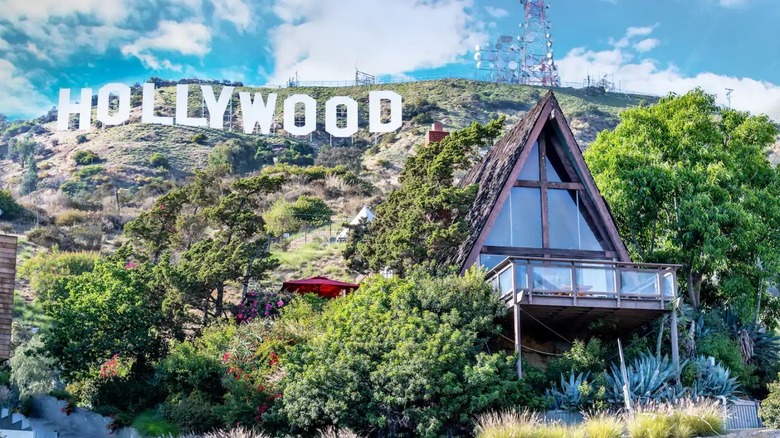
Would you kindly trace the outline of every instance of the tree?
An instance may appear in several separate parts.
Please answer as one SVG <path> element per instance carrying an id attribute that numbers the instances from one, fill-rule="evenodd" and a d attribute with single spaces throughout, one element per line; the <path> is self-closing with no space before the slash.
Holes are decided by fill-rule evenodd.
<path id="1" fill-rule="evenodd" d="M 193 182 L 158 199 L 153 208 L 126 226 L 130 246 L 134 253 L 155 263 L 168 264 L 171 281 L 184 293 L 187 301 L 202 312 L 205 321 L 224 314 L 224 294 L 229 282 L 247 283 L 250 278 L 260 278 L 277 263 L 268 250 L 268 239 L 262 217 L 257 213 L 266 195 L 280 190 L 282 178 L 265 175 L 235 180 L 226 187 L 220 179 L 214 179 L 222 172 L 218 168 L 197 173 Z M 165 253 L 176 256 L 175 261 L 160 262 Z"/>
<path id="2" fill-rule="evenodd" d="M 377 207 L 375 219 L 368 225 L 364 240 L 355 243 L 348 253 L 364 260 L 370 270 L 377 272 L 388 266 L 400 275 L 417 265 L 443 259 L 446 254 L 462 242 L 468 232 L 465 221 L 466 214 L 476 194 L 476 185 L 460 188 L 453 185 L 455 172 L 466 169 L 471 166 L 481 148 L 488 145 L 501 133 L 504 119 L 500 118 L 485 125 L 474 123 L 469 127 L 454 133 L 442 141 L 418 148 L 416 155 L 408 158 L 401 173 L 400 187 L 389 194 L 384 202 Z M 355 267 L 361 263 L 351 263 Z"/>
<path id="3" fill-rule="evenodd" d="M 18 139 L 14 142 L 9 141 L 8 152 L 8 158 L 13 161 L 19 164 L 24 168 L 29 159 L 34 153 L 37 145 L 30 135 Z"/>
<path id="4" fill-rule="evenodd" d="M 301 195 L 291 207 L 292 213 L 295 218 L 313 227 L 319 227 L 329 223 L 333 212 L 323 200 L 319 198 Z"/>
<path id="5" fill-rule="evenodd" d="M 371 431 L 378 436 L 457 436 L 471 432 L 473 415 L 487 410 L 521 406 L 541 408 L 542 398 L 531 396 L 526 382 L 517 380 L 515 357 L 502 352 L 490 354 L 486 348 L 486 341 L 499 330 L 496 320 L 505 310 L 481 272 L 475 270 L 462 277 L 454 275 L 442 278 L 419 275 L 390 279 L 374 277 L 355 292 L 326 306 L 318 323 L 322 328 L 308 342 L 298 345 L 283 358 L 287 375 L 283 383 L 282 410 L 292 425 L 311 431 L 334 423 L 361 432 Z"/>
<path id="6" fill-rule="evenodd" d="M 265 144 L 260 142 L 256 144 L 252 144 L 240 141 L 236 139 L 230 139 L 224 142 L 219 143 L 214 147 L 208 157 L 209 165 L 214 166 L 227 166 L 231 168 L 232 173 L 239 174 L 245 173 L 259 169 L 262 164 L 268 164 L 269 157 L 263 153 L 268 151 L 264 149 Z"/>
<path id="7" fill-rule="evenodd" d="M 34 256 L 24 261 L 19 268 L 19 277 L 29 281 L 30 286 L 35 292 L 37 299 L 42 302 L 49 301 L 58 284 L 64 277 L 77 276 L 92 270 L 95 262 L 98 257 L 98 253 L 88 252 L 62 252 L 57 247 L 49 251 L 40 251 Z"/>
<path id="8" fill-rule="evenodd" d="M 278 155 L 278 162 L 301 166 L 310 166 L 314 164 L 314 156 L 315 152 L 312 146 L 306 143 L 294 143 L 286 139 L 285 144 L 285 149 Z"/>
<path id="9" fill-rule="evenodd" d="M 161 271 L 148 264 L 137 262 L 124 263 L 121 252 L 116 258 L 97 260 L 92 271 L 76 276 L 64 277 L 54 294 L 54 298 L 46 307 L 46 312 L 52 319 L 52 325 L 44 339 L 47 351 L 57 360 L 66 378 L 76 377 L 96 368 L 116 355 L 135 360 L 135 366 L 142 369 L 164 355 L 166 339 L 183 337 L 181 319 L 172 312 L 170 297 L 161 286 Z"/>
<path id="10" fill-rule="evenodd" d="M 270 235 L 278 237 L 284 235 L 284 233 L 290 233 L 297 232 L 302 227 L 302 222 L 294 213 L 293 205 L 282 198 L 274 202 L 271 206 L 263 215 L 266 230 Z"/>
<path id="11" fill-rule="evenodd" d="M 622 236 L 634 258 L 639 261 L 683 264 L 682 279 L 686 282 L 688 299 L 695 308 L 707 302 L 731 301 L 741 308 L 743 316 L 751 314 L 764 281 L 780 268 L 777 246 L 780 242 L 780 176 L 767 159 L 767 150 L 777 136 L 777 127 L 765 116 L 756 116 L 716 106 L 714 97 L 698 89 L 683 95 L 664 98 L 655 106 L 631 109 L 621 113 L 621 123 L 611 132 L 603 131 L 586 152 L 585 157 L 601 192 L 611 207 Z"/>
<path id="12" fill-rule="evenodd" d="M 29 155 L 27 162 L 27 169 L 22 179 L 20 186 L 20 194 L 26 195 L 33 192 L 37 188 L 38 180 L 38 175 L 36 162 L 33 155 Z"/>

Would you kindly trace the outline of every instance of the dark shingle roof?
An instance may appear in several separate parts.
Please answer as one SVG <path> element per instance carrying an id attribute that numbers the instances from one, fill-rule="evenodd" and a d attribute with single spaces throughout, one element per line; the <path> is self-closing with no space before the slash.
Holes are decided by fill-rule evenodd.
<path id="1" fill-rule="evenodd" d="M 458 185 L 464 187 L 473 184 L 478 184 L 478 191 L 473 204 L 466 218 L 469 232 L 465 241 L 450 254 L 444 264 L 453 265 L 462 268 L 487 221 L 515 164 L 528 141 L 532 131 L 544 108 L 551 100 L 556 102 L 553 94 L 550 90 L 536 105 L 527 112 L 519 122 L 510 129 L 488 152 L 460 181 Z"/>

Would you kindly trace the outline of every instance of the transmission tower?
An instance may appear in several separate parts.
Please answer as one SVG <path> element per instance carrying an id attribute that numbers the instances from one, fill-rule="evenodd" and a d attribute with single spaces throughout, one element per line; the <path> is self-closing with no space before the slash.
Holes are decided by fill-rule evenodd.
<path id="1" fill-rule="evenodd" d="M 488 80 L 501 83 L 517 83 L 531 85 L 554 86 L 560 86 L 560 81 L 553 54 L 553 39 L 550 32 L 551 26 L 548 16 L 549 2 L 545 0 L 519 0 L 523 11 L 523 18 L 519 25 L 520 29 L 519 34 L 515 37 L 508 35 L 502 35 L 497 38 L 496 43 L 485 46 L 476 46 L 477 69 L 486 71 Z"/>

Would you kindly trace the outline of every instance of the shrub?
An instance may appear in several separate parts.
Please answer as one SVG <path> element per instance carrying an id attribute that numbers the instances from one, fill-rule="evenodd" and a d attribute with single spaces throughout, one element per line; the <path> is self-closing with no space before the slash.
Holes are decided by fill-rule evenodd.
<path id="1" fill-rule="evenodd" d="M 615 415 L 605 414 L 598 414 L 600 415 L 588 416 L 586 417 L 582 427 L 585 434 L 588 438 L 619 438 L 622 436 L 623 426 Z"/>
<path id="2" fill-rule="evenodd" d="M 587 344 L 580 340 L 575 340 L 570 350 L 563 353 L 563 355 L 552 360 L 547 367 L 547 374 L 549 382 L 556 382 L 563 376 L 572 373 L 589 373 L 594 375 L 606 370 L 606 364 L 604 358 L 606 354 L 605 350 L 601 342 L 598 338 L 592 338 Z"/>
<path id="3" fill-rule="evenodd" d="M 78 150 L 73 156 L 74 161 L 78 165 L 86 165 L 93 164 L 99 161 L 100 158 L 95 152 L 87 150 Z"/>
<path id="4" fill-rule="evenodd" d="M 159 417 L 156 411 L 152 410 L 141 412 L 132 423 L 132 427 L 145 437 L 159 437 L 172 435 L 177 436 L 179 432 L 179 430 L 176 426 L 165 421 Z"/>
<path id="5" fill-rule="evenodd" d="M 164 403 L 161 410 L 164 418 L 174 424 L 182 430 L 186 430 L 196 432 L 203 432 L 212 430 L 223 425 L 218 415 L 214 413 L 213 404 L 209 397 L 197 391 L 185 396 L 175 396 Z"/>
<path id="6" fill-rule="evenodd" d="M 191 138 L 191 142 L 196 144 L 205 145 L 207 141 L 207 137 L 202 133 L 195 133 Z"/>
<path id="7" fill-rule="evenodd" d="M 167 169 L 171 166 L 167 157 L 161 153 L 156 152 L 151 155 L 149 159 L 149 163 L 152 167 L 157 168 L 161 167 Z"/>
<path id="8" fill-rule="evenodd" d="M 224 395 L 225 391 L 221 383 L 221 379 L 225 371 L 225 367 L 218 358 L 220 354 L 216 351 L 209 352 L 204 346 L 201 339 L 198 345 L 188 342 L 178 343 L 173 346 L 169 355 L 159 362 L 155 367 L 155 376 L 166 393 L 176 397 L 180 397 L 197 391 L 201 395 L 215 402 L 220 401 Z"/>
<path id="9" fill-rule="evenodd" d="M 672 426 L 669 418 L 665 415 L 654 412 L 638 412 L 631 418 L 627 420 L 626 428 L 630 438 L 667 438 L 671 432 Z"/>
<path id="10" fill-rule="evenodd" d="M 521 405 L 542 407 L 544 400 L 530 393 L 526 383 L 518 380 L 516 374 L 516 357 L 504 353 L 486 354 L 482 349 L 487 338 L 498 331 L 494 320 L 505 311 L 491 287 L 484 282 L 480 272 L 472 271 L 463 277 L 431 278 L 420 274 L 405 278 L 386 279 L 374 277 L 355 292 L 326 306 L 321 317 L 322 332 L 286 356 L 285 367 L 288 374 L 284 390 L 282 411 L 294 425 L 308 430 L 336 422 L 359 432 L 372 429 L 414 433 L 421 436 L 434 436 L 445 432 L 458 433 L 468 428 L 467 419 L 472 415 L 494 409 Z M 372 370 L 370 379 L 364 378 L 366 370 Z"/>
<path id="11" fill-rule="evenodd" d="M 105 168 L 101 165 L 88 165 L 81 168 L 73 174 L 75 177 L 82 180 L 88 179 L 103 172 Z"/>
<path id="12" fill-rule="evenodd" d="M 64 211 L 58 215 L 55 219 L 55 224 L 58 226 L 71 226 L 85 222 L 89 219 L 89 214 L 83 211 L 74 209 L 70 209 Z"/>
<path id="13" fill-rule="evenodd" d="M 322 147 L 315 160 L 315 165 L 329 167 L 343 166 L 351 171 L 358 172 L 362 169 L 362 151 L 356 147 Z"/>
<path id="14" fill-rule="evenodd" d="M 23 207 L 15 201 L 10 191 L 4 190 L 0 190 L 0 210 L 2 210 L 2 216 L 0 216 L 0 220 L 7 220 L 7 221 L 19 219 L 23 216 L 25 211 Z"/>
<path id="15" fill-rule="evenodd" d="M 767 397 L 762 401 L 759 412 L 765 426 L 774 429 L 780 429 L 780 374 L 778 374 L 778 379 L 768 385 L 769 393 Z"/>
<path id="16" fill-rule="evenodd" d="M 86 183 L 82 181 L 76 180 L 71 180 L 64 183 L 60 186 L 60 190 L 64 193 L 72 197 L 76 197 L 83 193 L 87 191 L 88 187 Z"/>
<path id="17" fill-rule="evenodd" d="M 19 277 L 28 280 L 39 301 L 48 301 L 60 279 L 70 276 L 76 276 L 92 270 L 98 254 L 89 252 L 63 252 L 55 248 L 50 251 L 42 251 L 22 263 L 19 269 Z"/>
<path id="18" fill-rule="evenodd" d="M 757 386 L 757 377 L 754 375 L 755 367 L 746 364 L 740 351 L 739 344 L 734 340 L 730 338 L 728 334 L 721 332 L 711 332 L 699 340 L 696 346 L 697 353 L 700 355 L 714 357 L 716 361 L 722 363 L 724 367 L 730 370 L 732 374 L 742 386 L 749 389 Z"/>
<path id="19" fill-rule="evenodd" d="M 76 140 L 77 144 L 79 144 L 84 143 L 88 141 L 88 137 L 84 134 L 79 134 L 78 136 L 77 134 Z"/>
<path id="20" fill-rule="evenodd" d="M 36 334 L 28 341 L 18 346 L 9 362 L 11 367 L 11 374 L 10 379 L 12 384 L 18 391 L 21 399 L 41 394 L 47 394 L 54 388 L 56 376 L 54 359 L 42 353 L 44 345 L 40 334 Z"/>
<path id="21" fill-rule="evenodd" d="M 26 235 L 29 241 L 41 246 L 48 248 L 51 248 L 55 246 L 64 251 L 71 251 L 77 249 L 77 244 L 71 235 L 60 228 L 55 226 L 47 226 L 43 227 L 38 227 L 28 231 Z"/>
<path id="22" fill-rule="evenodd" d="M 670 419 L 672 426 L 672 436 L 676 438 L 679 437 L 695 437 L 718 436 L 725 432 L 722 407 L 715 400 L 701 400 L 697 402 L 687 400 L 674 405 L 669 405 L 666 410 L 666 414 Z"/>

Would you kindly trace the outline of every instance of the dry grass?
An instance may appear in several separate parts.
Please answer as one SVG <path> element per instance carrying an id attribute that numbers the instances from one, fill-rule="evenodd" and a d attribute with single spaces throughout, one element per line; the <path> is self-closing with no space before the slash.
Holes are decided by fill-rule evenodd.
<path id="1" fill-rule="evenodd" d="M 479 416 L 476 421 L 475 435 L 479 438 L 532 438 L 537 436 L 536 434 L 538 427 L 541 423 L 537 414 L 526 411 L 504 411 L 502 412 L 490 412 Z"/>
<path id="2" fill-rule="evenodd" d="M 318 431 L 317 438 L 361 438 L 361 436 L 349 429 L 345 428 L 340 429 L 333 426 L 330 426 L 326 428 Z"/>
<path id="3" fill-rule="evenodd" d="M 622 422 L 614 416 L 603 413 L 601 414 L 586 416 L 585 421 L 582 426 L 582 430 L 588 438 L 619 438 L 622 436 L 623 426 Z"/>

